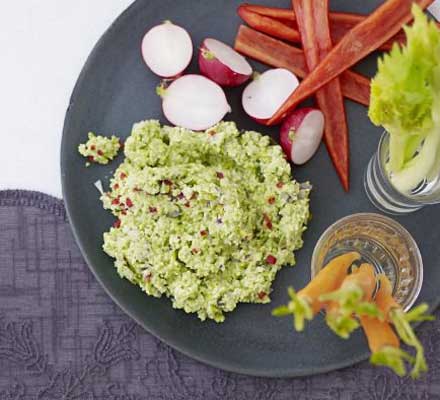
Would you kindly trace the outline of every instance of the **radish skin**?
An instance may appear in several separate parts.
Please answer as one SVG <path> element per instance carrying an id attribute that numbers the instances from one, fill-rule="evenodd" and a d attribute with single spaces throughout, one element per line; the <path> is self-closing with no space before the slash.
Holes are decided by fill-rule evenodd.
<path id="1" fill-rule="evenodd" d="M 246 82 L 251 77 L 253 72 L 252 68 L 245 58 L 231 47 L 215 39 L 208 38 L 203 41 L 199 51 L 199 66 L 201 73 L 215 82 L 222 86 L 229 87 L 236 87 Z"/>
<path id="2" fill-rule="evenodd" d="M 142 42 L 142 56 L 147 66 L 157 75 L 163 78 L 174 78 L 182 73 L 187 67 L 191 61 L 193 53 L 193 47 L 191 37 L 185 29 L 166 20 L 165 22 L 150 29 L 145 35 Z"/>
<path id="3" fill-rule="evenodd" d="M 283 123 L 280 132 L 280 143 L 289 160 L 298 165 L 304 164 L 311 159 L 316 152 L 322 140 L 324 129 L 325 121 L 323 113 L 319 109 L 307 107 L 308 108 L 297 109 L 286 118 Z"/>
<path id="4" fill-rule="evenodd" d="M 196 131 L 203 131 L 213 126 L 222 120 L 225 115 L 231 110 L 223 90 L 218 84 L 201 75 L 193 75 L 189 74 L 181 77 L 172 82 L 166 89 L 161 89 L 159 92 L 162 98 L 162 106 L 164 114 L 168 121 L 177 126 Z"/>

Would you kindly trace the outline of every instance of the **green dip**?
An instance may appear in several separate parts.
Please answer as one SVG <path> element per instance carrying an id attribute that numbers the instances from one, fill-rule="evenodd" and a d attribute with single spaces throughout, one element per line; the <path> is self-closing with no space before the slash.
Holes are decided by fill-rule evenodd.
<path id="1" fill-rule="evenodd" d="M 225 319 L 224 313 L 234 310 L 238 303 L 268 303 L 273 279 L 284 264 L 295 264 L 294 251 L 303 246 L 302 236 L 309 218 L 309 184 L 301 185 L 291 179 L 291 169 L 280 147 L 270 144 L 270 138 L 255 132 L 239 132 L 233 122 L 223 122 L 204 133 L 197 133 L 180 128 L 161 126 L 158 121 L 151 120 L 135 124 L 131 135 L 125 143 L 125 161 L 117 169 L 111 183 L 111 191 L 102 196 L 103 205 L 118 218 L 113 228 L 104 235 L 104 251 L 115 259 L 115 265 L 120 276 L 139 286 L 149 295 L 157 297 L 165 295 L 171 299 L 174 308 L 182 309 L 188 313 L 196 313 L 201 320 L 208 318 L 220 322 Z"/>
<path id="2" fill-rule="evenodd" d="M 78 149 L 79 153 L 88 159 L 88 165 L 90 165 L 89 163 L 93 162 L 105 165 L 114 158 L 117 154 L 121 146 L 119 138 L 113 136 L 110 138 L 102 136 L 96 136 L 92 131 L 88 135 L 88 141 L 84 144 L 80 144 Z"/>

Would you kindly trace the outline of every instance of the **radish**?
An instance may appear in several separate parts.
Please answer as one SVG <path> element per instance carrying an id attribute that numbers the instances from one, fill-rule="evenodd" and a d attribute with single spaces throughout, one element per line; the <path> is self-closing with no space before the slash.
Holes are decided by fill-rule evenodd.
<path id="1" fill-rule="evenodd" d="M 224 43 L 214 39 L 209 38 L 204 40 L 199 51 L 199 66 L 201 73 L 222 86 L 233 87 L 241 85 L 249 79 L 253 72 L 252 68 L 245 58 L 237 52 L 231 47 Z"/>
<path id="2" fill-rule="evenodd" d="M 220 122 L 223 118 L 231 109 L 227 101 L 224 91 L 219 85 L 205 77 L 200 75 L 185 75 L 172 82 L 168 88 L 160 88 L 158 92 L 163 101 L 162 106 L 165 117 L 174 125 L 197 131 L 205 130 Z"/>
<path id="3" fill-rule="evenodd" d="M 280 143 L 285 153 L 292 162 L 297 165 L 301 165 L 310 160 L 317 150 L 322 140 L 325 122 L 323 113 L 317 109 L 308 107 L 296 110 L 285 119 L 281 127 L 280 134 Z"/>
<path id="4" fill-rule="evenodd" d="M 242 104 L 246 113 L 258 122 L 265 124 L 276 112 L 289 97 L 299 84 L 297 77 L 291 72 L 285 69 L 280 68 L 278 69 L 271 69 L 256 77 L 245 89 L 242 96 Z"/>
<path id="5" fill-rule="evenodd" d="M 173 24 L 169 20 L 150 29 L 145 35 L 142 42 L 142 55 L 144 60 L 147 65 L 155 74 L 165 78 L 173 78 L 179 75 L 186 69 L 190 62 L 193 54 L 193 47 L 191 38 L 187 31 L 181 27 Z"/>

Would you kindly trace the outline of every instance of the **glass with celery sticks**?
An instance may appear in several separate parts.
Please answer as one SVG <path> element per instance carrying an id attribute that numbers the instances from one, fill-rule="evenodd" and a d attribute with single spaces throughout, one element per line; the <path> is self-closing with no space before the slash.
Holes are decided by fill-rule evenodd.
<path id="1" fill-rule="evenodd" d="M 377 152 L 369 163 L 365 176 L 365 187 L 367 195 L 375 206 L 382 211 L 394 214 L 408 214 L 430 204 L 440 203 L 440 30 L 434 22 L 429 20 L 419 6 L 413 5 L 414 24 L 404 27 L 406 35 L 406 45 L 395 45 L 390 53 L 384 55 L 378 62 L 378 71 L 371 83 L 371 93 L 369 111 L 370 120 L 376 125 L 384 127 L 386 131 L 383 135 Z"/>
<path id="2" fill-rule="evenodd" d="M 375 207 L 384 212 L 395 215 L 412 213 L 427 205 L 440 203 L 440 147 L 438 143 L 430 143 L 425 140 L 416 151 L 412 159 L 414 166 L 417 162 L 417 158 L 422 156 L 422 151 L 424 146 L 429 146 L 432 153 L 431 168 L 428 167 L 425 172 L 418 176 L 406 176 L 400 173 L 394 174 L 390 170 L 388 165 L 390 160 L 390 135 L 386 132 L 384 132 L 379 143 L 378 149 L 370 161 L 364 176 L 364 185 L 367 196 Z M 410 159 L 408 168 L 412 167 Z"/>
<path id="3" fill-rule="evenodd" d="M 384 273 L 390 280 L 393 286 L 393 296 L 406 312 L 416 301 L 421 289 L 423 280 L 423 265 L 421 256 L 418 246 L 408 231 L 395 221 L 386 216 L 370 213 L 360 213 L 343 218 L 332 225 L 325 231 L 319 240 L 313 252 L 311 273 L 312 278 L 332 259 L 343 254 L 355 251 L 361 255 L 361 259 L 357 262 L 358 266 L 365 262 L 374 266 L 376 273 Z"/>

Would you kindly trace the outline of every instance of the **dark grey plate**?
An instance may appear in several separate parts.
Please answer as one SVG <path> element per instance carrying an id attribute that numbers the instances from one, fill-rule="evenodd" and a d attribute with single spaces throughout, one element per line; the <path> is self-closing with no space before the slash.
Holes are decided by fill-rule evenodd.
<path id="1" fill-rule="evenodd" d="M 274 284 L 271 305 L 241 305 L 219 325 L 213 322 L 202 323 L 194 316 L 172 309 L 169 300 L 150 298 L 128 282 L 120 279 L 112 265 L 112 259 L 105 255 L 101 249 L 103 232 L 114 222 L 110 214 L 102 209 L 93 183 L 100 178 L 105 184 L 121 158 L 108 167 L 96 166 L 86 169 L 82 158 L 77 153 L 78 144 L 84 141 L 89 130 L 107 134 L 115 133 L 123 137 L 128 136 L 134 121 L 158 117 L 164 122 L 159 99 L 155 94 L 155 88 L 159 81 L 145 66 L 140 55 L 140 43 L 145 31 L 158 22 L 169 19 L 186 27 L 190 32 L 197 47 L 204 37 L 214 37 L 232 44 L 240 21 L 234 12 L 240 0 L 138 0 L 111 26 L 94 49 L 85 66 L 76 85 L 66 117 L 61 152 L 61 165 L 64 197 L 69 217 L 76 239 L 89 266 L 115 302 L 146 329 L 173 347 L 194 358 L 226 370 L 258 376 L 287 377 L 315 374 L 348 366 L 367 358 L 368 352 L 362 334 L 357 333 L 348 341 L 340 340 L 327 329 L 321 317 L 316 318 L 302 334 L 294 333 L 290 319 L 278 319 L 271 316 L 272 307 L 287 301 L 286 288 L 293 283 L 298 289 L 309 280 L 311 255 L 315 244 L 322 232 L 332 223 L 341 217 L 357 212 L 375 211 L 366 198 L 362 184 L 363 172 L 377 145 L 381 130 L 376 128 L 369 122 L 365 107 L 347 101 L 347 107 L 351 138 L 351 190 L 348 195 L 343 192 L 324 148 L 320 149 L 319 154 L 307 165 L 294 171 L 295 178 L 301 181 L 310 180 L 315 186 L 311 205 L 314 218 L 305 236 L 305 247 L 297 254 L 298 263 L 295 268 L 286 268 L 280 272 Z M 434 206 L 399 220 L 414 236 L 421 248 L 425 264 L 425 280 L 420 298 L 436 306 L 439 302 L 440 270 L 439 266 L 440 220 L 440 208 Z M 241 87 L 227 92 L 234 112 L 226 118 L 236 121 L 240 128 L 259 130 L 277 138 L 277 129 L 258 126 L 245 115 L 240 106 Z M 367 13 L 381 2 L 377 0 L 352 1 L 348 0 L 332 0 L 332 9 Z M 375 68 L 376 54 L 359 66 L 362 72 L 372 74 Z M 288 0 L 258 1 L 264 3 L 288 7 Z M 194 62 L 188 71 L 198 71 Z M 259 71 L 265 66 L 254 64 Z"/>

